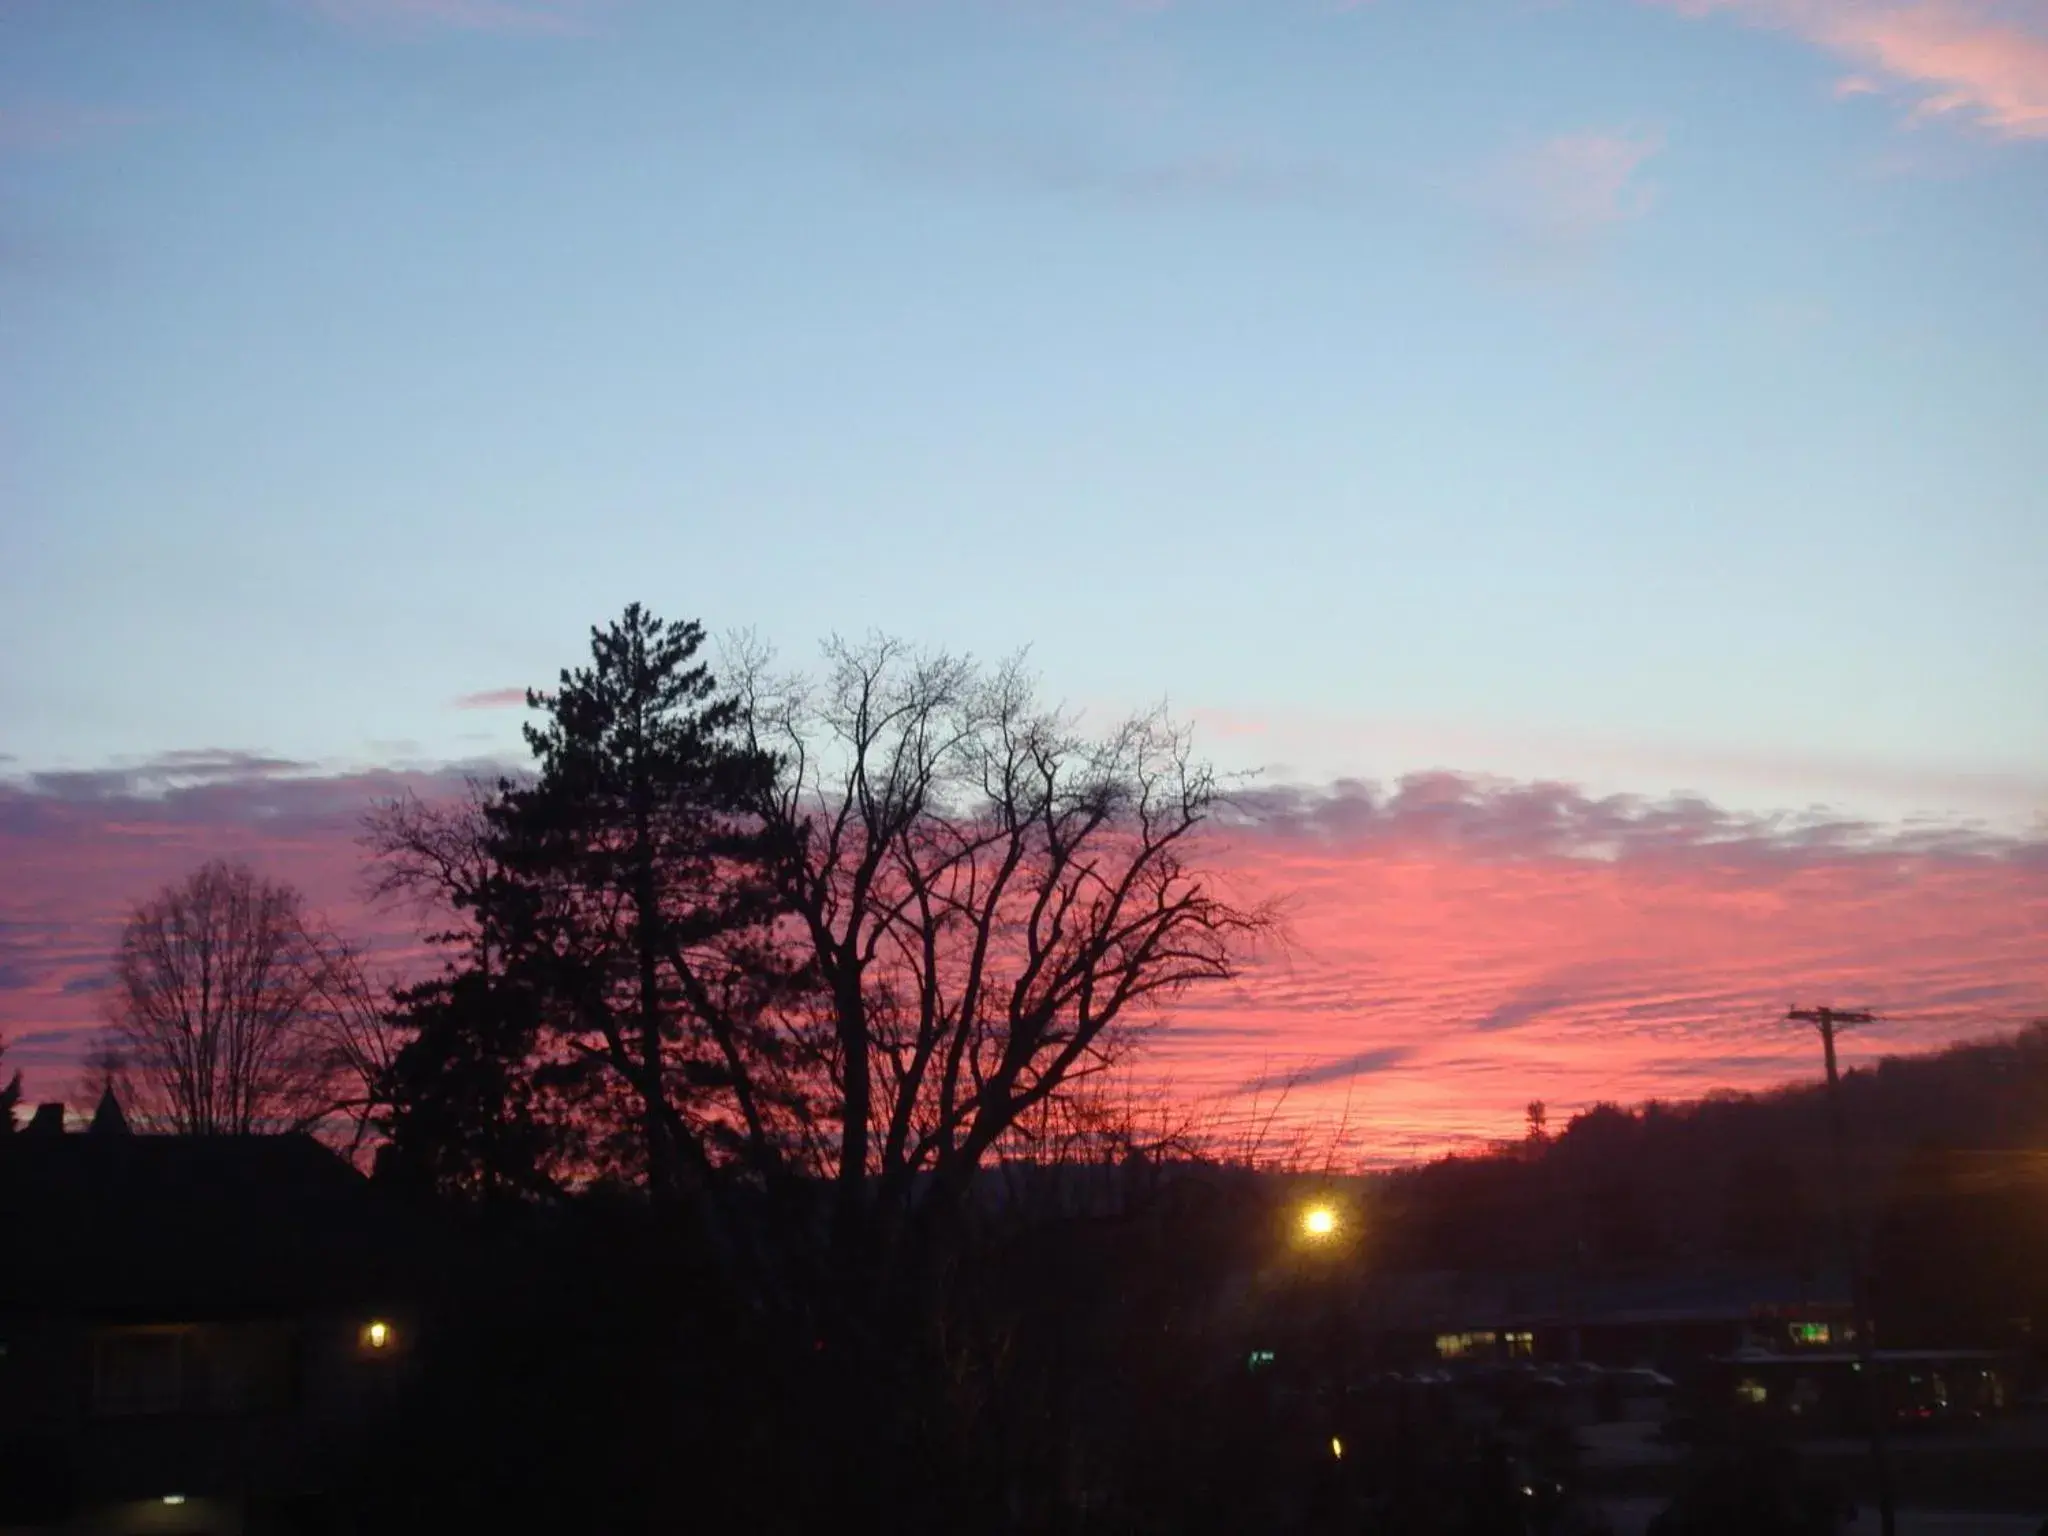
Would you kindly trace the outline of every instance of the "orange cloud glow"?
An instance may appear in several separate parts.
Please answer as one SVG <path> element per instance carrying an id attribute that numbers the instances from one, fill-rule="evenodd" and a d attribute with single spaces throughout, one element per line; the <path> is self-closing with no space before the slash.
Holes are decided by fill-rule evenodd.
<path id="1" fill-rule="evenodd" d="M 1592 800 L 1560 786 L 1505 785 L 1431 774 L 1381 796 L 1359 785 L 1294 798 L 1235 839 L 1230 866 L 1248 890 L 1281 895 L 1292 904 L 1295 949 L 1260 966 L 1230 993 L 1199 1000 L 1161 1040 L 1158 1066 L 1183 1088 L 1220 1094 L 1299 1073 L 1287 1110 L 1326 1123 L 1343 1117 L 1365 1151 L 1387 1156 L 1514 1134 L 1531 1098 L 1562 1112 L 1596 1101 L 1695 1096 L 1717 1086 L 1755 1088 L 1813 1074 L 1817 1061 L 1810 1037 L 1780 1022 L 1791 1002 L 1874 1006 L 1886 1019 L 1851 1043 L 1850 1061 L 2007 1029 L 2048 1011 L 2048 843 L 1723 814 L 1705 803 Z"/>
<path id="2" fill-rule="evenodd" d="M 1529 1099 L 1544 1099 L 1558 1118 L 1591 1101 L 1695 1096 L 1716 1087 L 1756 1088 L 1814 1074 L 1812 1039 L 1781 1019 L 1791 1002 L 1875 1007 L 1885 1020 L 1849 1039 L 1848 1061 L 1996 1032 L 2048 1013 L 2048 840 L 1960 830 L 1734 814 L 1700 800 L 1648 801 L 1444 773 L 1411 777 L 1388 791 L 1357 784 L 1252 793 L 1211 850 L 1227 882 L 1244 895 L 1285 901 L 1292 941 L 1228 988 L 1186 999 L 1156 1038 L 1145 1069 L 1183 1092 L 1247 1110 L 1285 1096 L 1284 1117 L 1345 1122 L 1359 1153 L 1384 1160 L 1515 1134 Z M 271 759 L 191 753 L 123 772 L 0 782 L 0 861 L 14 877 L 0 887 L 0 1028 L 34 1095 L 66 1092 L 100 1008 L 108 957 L 126 905 L 214 853 L 238 855 L 295 882 L 396 972 L 423 962 L 408 914 L 371 911 L 360 900 L 359 814 L 370 799 L 408 786 L 428 795 L 454 790 L 456 775 L 317 777 Z"/>

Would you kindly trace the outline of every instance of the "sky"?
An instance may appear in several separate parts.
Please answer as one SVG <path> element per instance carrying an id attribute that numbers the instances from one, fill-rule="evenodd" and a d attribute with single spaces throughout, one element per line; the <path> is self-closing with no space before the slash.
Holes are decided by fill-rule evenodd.
<path id="1" fill-rule="evenodd" d="M 1296 945 L 1161 1032 L 1160 1069 L 1219 1094 L 1285 1076 L 1382 1145 L 1424 1150 L 1512 1131 L 1522 1107 L 1760 1085 L 1811 1069 L 1806 1044 L 1771 1021 L 1794 999 L 1886 1009 L 1857 1050 L 1910 1049 L 2048 1014 L 2048 41 L 2048 0 L 675 0 L 0 0 L 0 1031 L 35 1092 L 62 1093 L 104 1000 L 105 960 L 123 905 L 215 850 L 251 857 L 404 955 L 403 924 L 361 905 L 354 822 L 371 794 L 518 756 L 517 688 L 549 680 L 626 601 L 760 637 L 799 662 L 827 635 L 880 629 L 993 658 L 1026 649 L 1048 692 L 1097 720 L 1164 698 L 1226 767 L 1257 770 L 1272 813 L 1220 854 L 1246 882 L 1294 902 Z"/>

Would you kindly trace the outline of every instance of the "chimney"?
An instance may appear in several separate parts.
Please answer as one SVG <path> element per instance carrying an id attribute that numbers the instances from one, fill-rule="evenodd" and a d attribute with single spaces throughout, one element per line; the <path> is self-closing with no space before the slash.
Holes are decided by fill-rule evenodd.
<path id="1" fill-rule="evenodd" d="M 38 1105 L 26 1130 L 26 1134 L 45 1135 L 61 1135 L 64 1131 L 65 1106 L 60 1102 L 46 1102 Z"/>

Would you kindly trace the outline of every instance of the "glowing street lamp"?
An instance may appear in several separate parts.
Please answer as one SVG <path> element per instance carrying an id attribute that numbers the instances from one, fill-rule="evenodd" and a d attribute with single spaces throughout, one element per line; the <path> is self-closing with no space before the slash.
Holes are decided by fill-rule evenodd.
<path id="1" fill-rule="evenodd" d="M 361 1335 L 363 1344 L 372 1351 L 382 1351 L 389 1347 L 393 1339 L 393 1331 L 389 1324 L 382 1320 L 373 1320 L 364 1327 Z"/>

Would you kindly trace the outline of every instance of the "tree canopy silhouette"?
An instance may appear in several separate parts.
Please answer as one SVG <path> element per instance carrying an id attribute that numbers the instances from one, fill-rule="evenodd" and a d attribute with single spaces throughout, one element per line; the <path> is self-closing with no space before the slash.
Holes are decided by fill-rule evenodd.
<path id="1" fill-rule="evenodd" d="M 1202 862 L 1196 839 L 1219 805 L 1219 783 L 1162 713 L 1138 715 L 1092 735 L 1040 701 L 1021 666 L 984 670 L 966 659 L 880 639 L 828 646 L 824 678 L 774 677 L 765 656 L 741 656 L 738 683 L 748 743 L 778 766 L 757 811 L 778 849 L 778 892 L 793 920 L 782 931 L 814 985 L 815 1004 L 785 1023 L 795 1053 L 809 1063 L 819 1136 L 802 1148 L 810 1170 L 834 1183 L 834 1255 L 842 1269 L 886 1271 L 900 1246 L 937 1235 L 968 1196 L 976 1171 L 1035 1108 L 1116 1062 L 1163 1006 L 1190 987 L 1226 979 L 1271 923 L 1269 912 L 1232 903 Z"/>
<path id="2" fill-rule="evenodd" d="M 215 859 L 136 906 L 121 932 L 107 1046 L 127 1065 L 126 1085 L 144 1122 L 194 1135 L 363 1128 L 369 1106 L 367 1085 L 382 1070 L 382 1030 L 354 952 L 313 917 L 296 887 L 264 878 L 244 864 Z"/>
<path id="3" fill-rule="evenodd" d="M 389 804 L 373 816 L 369 838 L 383 865 L 382 888 L 436 895 L 461 921 L 437 936 L 450 946 L 453 972 L 404 996 L 401 1014 L 410 1036 L 392 1079 L 394 1153 L 447 1184 L 535 1190 L 604 1176 L 641 1185 L 663 1201 L 703 1187 L 712 1169 L 731 1158 L 738 1131 L 724 1100 L 735 1084 L 750 1093 L 762 1074 L 734 1064 L 766 1054 L 757 996 L 775 968 L 765 937 L 774 910 L 763 833 L 749 814 L 773 766 L 745 748 L 735 729 L 736 709 L 696 658 L 704 637 L 696 624 L 664 622 L 636 605 L 592 637 L 591 665 L 563 672 L 553 693 L 528 695 L 542 719 L 525 730 L 539 770 L 529 782 L 504 781 L 455 808 Z"/>
<path id="4" fill-rule="evenodd" d="M 1039 701 L 1020 667 L 986 668 L 884 639 L 829 646 L 824 676 L 776 675 L 766 657 L 742 652 L 727 691 L 700 660 L 700 627 L 660 620 L 637 605 L 592 636 L 591 662 L 530 699 L 535 778 L 478 793 L 466 807 L 384 806 L 370 828 L 386 887 L 434 896 L 459 919 L 447 932 L 452 972 L 405 1001 L 410 1041 L 392 1084 L 394 1148 L 446 1184 L 474 1188 L 506 1112 L 544 1166 L 492 1175 L 499 1184 L 533 1189 L 606 1177 L 728 1208 L 739 1197 L 785 1218 L 753 1256 L 781 1283 L 817 1260 L 876 1285 L 957 1214 L 982 1163 L 1036 1108 L 1114 1062 L 1185 988 L 1229 977 L 1270 916 L 1230 901 L 1201 863 L 1196 840 L 1218 805 L 1219 784 L 1162 715 L 1141 715 L 1093 736 Z M 816 1194 L 830 1190 L 830 1220 L 817 1221 Z"/>

